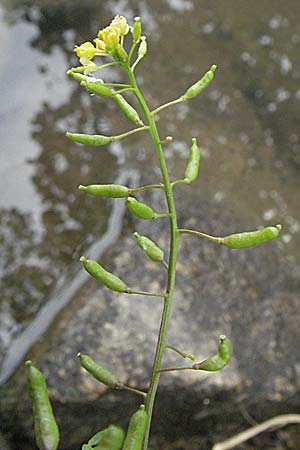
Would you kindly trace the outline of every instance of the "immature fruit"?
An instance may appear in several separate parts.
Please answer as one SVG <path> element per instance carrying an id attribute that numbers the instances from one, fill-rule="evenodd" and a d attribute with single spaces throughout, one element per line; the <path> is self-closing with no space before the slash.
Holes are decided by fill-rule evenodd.
<path id="1" fill-rule="evenodd" d="M 224 368 L 228 363 L 231 357 L 231 347 L 229 342 L 224 335 L 220 335 L 220 342 L 217 354 L 200 363 L 195 364 L 191 367 L 196 370 L 201 370 L 213 372 L 214 371 L 218 371 Z"/>
<path id="2" fill-rule="evenodd" d="M 163 250 L 158 247 L 152 240 L 145 236 L 141 236 L 136 232 L 132 235 L 134 235 L 140 248 L 144 250 L 146 254 L 150 257 L 150 259 L 156 262 L 160 262 L 164 261 L 164 254 Z"/>
<path id="3" fill-rule="evenodd" d="M 40 450 L 57 450 L 59 439 L 59 431 L 53 413 L 51 404 L 48 395 L 46 383 L 43 374 L 38 369 L 33 366 L 31 361 L 26 361 L 27 371 L 27 387 L 30 398 L 32 402 L 34 419 L 34 428 L 36 444 Z"/>
<path id="4" fill-rule="evenodd" d="M 190 87 L 182 97 L 182 100 L 187 100 L 192 98 L 198 95 L 210 84 L 214 77 L 214 73 L 217 67 L 216 65 L 212 65 L 209 71 L 205 73 L 205 75 L 197 82 Z"/>
<path id="5" fill-rule="evenodd" d="M 118 94 L 115 94 L 113 98 L 127 119 L 131 121 L 133 123 L 137 125 L 143 126 L 144 125 L 137 112 L 127 101 L 122 95 Z"/>
<path id="6" fill-rule="evenodd" d="M 91 185 L 85 186 L 81 185 L 80 184 L 79 189 L 91 195 L 98 196 L 113 198 L 127 198 L 129 195 L 129 190 L 126 186 L 111 184 L 108 185 Z"/>
<path id="7" fill-rule="evenodd" d="M 82 262 L 85 269 L 92 277 L 99 281 L 105 286 L 110 289 L 117 292 L 129 292 L 129 289 L 125 283 L 119 278 L 111 273 L 107 271 L 99 264 L 95 261 L 87 259 L 83 256 L 79 259 Z"/>
<path id="8" fill-rule="evenodd" d="M 131 418 L 128 429 L 123 448 L 122 450 L 141 450 L 142 448 L 147 425 L 147 414 L 145 410 L 145 406 L 141 405 L 138 411 L 135 412 Z"/>
<path id="9" fill-rule="evenodd" d="M 118 389 L 122 388 L 122 383 L 118 379 L 113 373 L 97 364 L 94 360 L 87 355 L 82 355 L 80 352 L 76 355 L 79 357 L 80 365 L 90 373 L 96 380 L 105 385 L 113 389 Z"/>
<path id="10" fill-rule="evenodd" d="M 87 145 L 92 146 L 101 146 L 109 143 L 115 141 L 114 137 L 110 136 L 96 135 L 91 135 L 76 133 L 67 132 L 65 137 L 67 137 L 73 141 L 78 143 Z"/>
<path id="11" fill-rule="evenodd" d="M 152 219 L 156 216 L 152 208 L 145 204 L 136 200 L 135 198 L 131 197 L 129 198 L 128 198 L 125 204 L 129 211 L 137 217 L 146 220 Z"/>
<path id="12" fill-rule="evenodd" d="M 89 92 L 93 93 L 98 96 L 104 96 L 102 97 L 113 96 L 114 94 L 114 90 L 109 88 L 109 87 L 103 85 L 103 82 L 96 79 L 94 80 L 96 81 L 81 81 L 81 86 L 85 87 Z"/>
<path id="13" fill-rule="evenodd" d="M 281 230 L 281 225 L 279 224 L 274 227 L 267 227 L 261 230 L 250 232 L 239 233 L 230 235 L 220 239 L 220 244 L 221 244 L 233 249 L 245 248 L 255 246 L 274 239 L 278 236 Z"/>
<path id="14" fill-rule="evenodd" d="M 88 441 L 88 445 L 94 450 L 121 450 L 125 438 L 125 434 L 122 428 L 112 425 L 97 433 Z"/>
<path id="15" fill-rule="evenodd" d="M 189 183 L 191 183 L 195 181 L 198 175 L 200 160 L 200 150 L 197 144 L 197 142 L 196 138 L 192 138 L 192 144 L 190 150 L 189 158 L 185 173 L 185 180 Z"/>

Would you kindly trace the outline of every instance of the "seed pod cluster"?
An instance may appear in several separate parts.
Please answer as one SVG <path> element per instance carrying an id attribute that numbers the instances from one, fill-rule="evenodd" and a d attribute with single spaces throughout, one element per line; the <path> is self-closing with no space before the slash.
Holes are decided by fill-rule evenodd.
<path id="1" fill-rule="evenodd" d="M 131 197 L 127 199 L 126 203 L 125 203 L 128 210 L 137 217 L 144 220 L 148 220 L 157 217 L 152 208 L 145 204 L 136 200 L 135 198 Z"/>
<path id="2" fill-rule="evenodd" d="M 102 81 L 96 79 L 93 81 L 81 81 L 81 86 L 85 87 L 88 91 L 98 96 L 106 97 L 113 96 L 114 94 L 114 90 L 104 85 Z"/>
<path id="3" fill-rule="evenodd" d="M 214 77 L 214 73 L 217 67 L 216 65 L 212 65 L 209 71 L 205 73 L 205 75 L 197 82 L 190 87 L 182 97 L 181 97 L 183 101 L 188 100 L 198 95 L 210 84 Z"/>
<path id="4" fill-rule="evenodd" d="M 48 395 L 46 383 L 43 375 L 37 368 L 33 366 L 31 361 L 26 361 L 27 371 L 27 389 L 33 406 L 34 424 L 35 439 L 39 450 L 57 450 L 59 439 L 59 430 L 54 417 L 51 404 Z"/>
<path id="5" fill-rule="evenodd" d="M 152 261 L 159 262 L 165 261 L 164 260 L 164 253 L 162 249 L 155 244 L 152 240 L 145 236 L 141 236 L 136 232 L 132 235 L 134 235 L 140 248 L 145 251 L 145 252 L 149 257 Z"/>
<path id="6" fill-rule="evenodd" d="M 114 425 L 111 425 L 103 430 L 95 434 L 88 442 L 88 446 L 86 450 L 121 450 L 124 441 L 125 435 L 123 429 Z"/>
<path id="7" fill-rule="evenodd" d="M 119 278 L 111 273 L 107 271 L 99 264 L 96 261 L 87 259 L 83 255 L 80 259 L 81 263 L 82 262 L 85 269 L 92 277 L 99 281 L 105 286 L 110 289 L 114 291 L 123 293 L 131 291 L 124 282 Z"/>
<path id="8" fill-rule="evenodd" d="M 65 137 L 67 137 L 73 141 L 82 144 L 92 146 L 100 146 L 105 145 L 115 140 L 114 137 L 110 136 L 96 135 L 91 135 L 76 133 L 67 132 Z"/>
<path id="9" fill-rule="evenodd" d="M 81 185 L 80 184 L 79 189 L 91 195 L 96 196 L 106 197 L 113 198 L 127 198 L 129 195 L 129 190 L 130 189 L 125 186 L 113 184 L 108 184 L 110 185 L 91 185 L 85 186 Z"/>
<path id="10" fill-rule="evenodd" d="M 197 142 L 196 138 L 192 138 L 192 144 L 190 148 L 190 151 L 189 158 L 185 173 L 185 181 L 189 183 L 190 183 L 194 182 L 197 178 L 199 169 L 200 161 L 200 150 L 197 144 Z"/>
<path id="11" fill-rule="evenodd" d="M 231 357 L 231 346 L 229 342 L 224 335 L 220 335 L 220 343 L 218 349 L 218 353 L 210 358 L 209 358 L 202 362 L 194 364 L 192 368 L 196 370 L 202 370 L 211 372 L 218 371 L 224 368 L 228 363 Z"/>
<path id="12" fill-rule="evenodd" d="M 94 360 L 87 355 L 82 355 L 80 352 L 76 355 L 79 357 L 80 365 L 92 375 L 96 380 L 105 385 L 113 389 L 121 389 L 123 385 L 119 380 L 113 373 L 97 364 Z"/>
<path id="13" fill-rule="evenodd" d="M 230 248 L 235 249 L 245 248 L 255 246 L 274 239 L 278 236 L 281 230 L 281 225 L 279 224 L 274 227 L 267 227 L 261 230 L 250 232 L 239 233 L 230 235 L 220 239 L 219 243 Z"/>
<path id="14" fill-rule="evenodd" d="M 147 420 L 148 420 L 144 405 L 141 405 L 138 411 L 135 412 L 131 418 L 130 421 L 125 440 L 122 450 L 141 450 L 142 448 L 147 425 Z"/>
<path id="15" fill-rule="evenodd" d="M 118 94 L 115 94 L 113 98 L 127 119 L 133 123 L 137 125 L 143 126 L 144 125 L 137 112 L 127 101 L 122 95 Z"/>

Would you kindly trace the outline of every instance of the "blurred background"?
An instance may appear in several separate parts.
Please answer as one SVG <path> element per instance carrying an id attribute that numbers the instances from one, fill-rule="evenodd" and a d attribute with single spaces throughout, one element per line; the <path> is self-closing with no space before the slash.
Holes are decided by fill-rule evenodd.
<path id="1" fill-rule="evenodd" d="M 168 221 L 140 222 L 124 210 L 124 201 L 91 198 L 76 189 L 79 184 L 115 182 L 133 187 L 159 181 L 159 169 L 149 139 L 142 133 L 99 149 L 78 146 L 64 137 L 65 130 L 112 135 L 132 128 L 110 100 L 90 97 L 76 82 L 65 75 L 68 68 L 77 64 L 74 46 L 92 38 L 118 14 L 125 15 L 131 24 L 135 16 L 141 16 L 144 34 L 148 35 L 148 54 L 135 71 L 145 96 L 153 108 L 184 93 L 213 64 L 219 65 L 214 82 L 200 97 L 162 112 L 157 123 L 162 137 L 173 135 L 173 143 L 164 148 L 172 179 L 180 178 L 184 173 L 191 137 L 197 137 L 202 153 L 200 176 L 193 185 L 176 188 L 179 225 L 218 236 L 280 223 L 284 226 L 280 238 L 258 248 L 235 251 L 187 236 L 181 238 L 175 299 L 168 342 L 196 354 L 198 361 L 215 353 L 220 334 L 226 334 L 233 347 L 232 363 L 222 372 L 210 375 L 180 372 L 162 376 L 153 421 L 151 450 L 209 450 L 214 443 L 274 415 L 300 411 L 300 322 L 299 311 L 300 258 L 299 187 L 300 150 L 299 131 L 300 107 L 300 3 L 296 0 L 238 0 L 170 0 L 60 1 L 0 0 L 0 95 L 0 195 L 1 294 L 0 305 L 0 441 L 2 450 L 28 450 L 34 448 L 31 408 L 25 389 L 24 361 L 30 357 L 45 374 L 61 431 L 61 450 L 75 450 L 92 434 L 111 423 L 126 427 L 131 413 L 136 410 L 140 400 L 129 394 L 110 392 L 81 371 L 75 354 L 81 350 L 120 375 L 124 381 L 145 389 L 149 380 L 161 312 L 160 300 L 137 298 L 111 293 L 85 275 L 78 260 L 81 255 L 101 260 L 106 268 L 119 275 L 130 286 L 144 290 L 165 288 L 165 273 L 138 249 L 132 234 L 136 230 L 168 248 Z M 259 436 L 246 444 L 247 449 L 299 449 L 300 433 L 296 425 Z M 162 193 L 153 191 L 138 196 L 159 212 L 166 210 Z M 124 74 L 109 67 L 99 74 L 105 81 L 126 82 Z M 187 364 L 169 351 L 164 365 Z"/>

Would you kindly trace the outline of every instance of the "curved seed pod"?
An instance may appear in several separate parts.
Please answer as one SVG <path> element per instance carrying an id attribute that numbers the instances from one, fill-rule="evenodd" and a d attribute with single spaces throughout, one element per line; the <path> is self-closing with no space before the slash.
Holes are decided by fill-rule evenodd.
<path id="1" fill-rule="evenodd" d="M 81 86 L 85 87 L 88 91 L 95 94 L 96 95 L 105 97 L 114 95 L 114 90 L 109 88 L 109 87 L 103 85 L 103 82 L 96 79 L 93 81 L 81 81 Z"/>
<path id="2" fill-rule="evenodd" d="M 131 30 L 132 35 L 133 39 L 133 41 L 135 44 L 138 43 L 141 37 L 141 26 L 140 17 L 135 17 L 134 20 L 134 25 Z"/>
<path id="3" fill-rule="evenodd" d="M 94 450 L 121 450 L 125 438 L 125 434 L 122 428 L 112 425 L 101 431 L 97 433 L 88 441 L 88 445 Z"/>
<path id="4" fill-rule="evenodd" d="M 146 37 L 144 36 L 141 37 L 141 42 L 138 51 L 138 59 L 141 59 L 146 55 L 147 51 L 147 44 Z"/>
<path id="5" fill-rule="evenodd" d="M 229 342 L 224 335 L 220 335 L 220 342 L 217 354 L 210 358 L 200 363 L 195 364 L 191 367 L 196 370 L 201 370 L 213 372 L 214 371 L 218 371 L 224 368 L 228 363 L 230 359 L 231 355 L 231 347 Z"/>
<path id="6" fill-rule="evenodd" d="M 66 136 L 67 137 L 73 141 L 78 143 L 93 146 L 101 146 L 109 143 L 115 140 L 114 139 L 114 138 L 110 136 L 96 135 L 91 135 L 75 133 L 68 132 L 67 131 Z"/>
<path id="7" fill-rule="evenodd" d="M 164 254 L 163 250 L 156 245 L 152 240 L 145 236 L 141 236 L 136 232 L 133 234 L 137 240 L 137 242 L 140 248 L 145 251 L 145 252 L 150 258 L 152 260 L 156 262 L 160 262 L 164 261 Z"/>
<path id="8" fill-rule="evenodd" d="M 220 239 L 220 244 L 224 245 L 230 248 L 235 249 L 244 248 L 258 245 L 271 240 L 275 239 L 279 234 L 281 230 L 281 225 L 279 224 L 274 227 L 267 227 L 261 230 L 251 232 L 247 232 L 235 234 L 230 235 Z"/>
<path id="9" fill-rule="evenodd" d="M 118 389 L 122 388 L 122 384 L 115 375 L 108 370 L 102 367 L 96 363 L 93 359 L 86 355 L 82 355 L 80 352 L 76 355 L 79 357 L 80 365 L 90 373 L 96 380 L 105 385 L 113 389 Z"/>
<path id="10" fill-rule="evenodd" d="M 154 218 L 155 218 L 155 214 L 151 207 L 143 203 L 138 201 L 135 198 L 132 197 L 128 198 L 125 204 L 129 211 L 137 217 L 142 219 L 147 220 Z"/>
<path id="11" fill-rule="evenodd" d="M 110 289 L 117 292 L 128 292 L 130 291 L 126 284 L 119 278 L 111 273 L 107 271 L 99 264 L 95 261 L 87 259 L 83 256 L 79 259 L 82 262 L 85 269 L 92 277 L 99 281 L 105 286 Z"/>
<path id="12" fill-rule="evenodd" d="M 190 150 L 189 158 L 185 173 L 185 180 L 189 183 L 191 183 L 195 181 L 198 175 L 200 160 L 200 150 L 197 144 L 197 142 L 196 138 L 192 138 L 192 144 Z"/>
<path id="13" fill-rule="evenodd" d="M 27 371 L 27 387 L 30 398 L 32 402 L 34 418 L 34 427 L 36 444 L 40 450 L 57 450 L 59 439 L 59 430 L 54 417 L 51 404 L 48 396 L 46 383 L 43 374 L 38 369 L 33 366 L 31 361 L 26 361 Z"/>
<path id="14" fill-rule="evenodd" d="M 129 196 L 129 190 L 126 186 L 111 184 L 107 185 L 91 185 L 85 186 L 81 185 L 80 184 L 79 189 L 91 195 L 98 196 L 100 196 L 112 198 L 124 198 Z"/>
<path id="15" fill-rule="evenodd" d="M 115 96 L 114 94 L 114 99 L 117 104 L 129 121 L 130 121 L 135 124 L 142 126 L 144 125 L 137 112 L 126 100 L 122 95 L 118 94 L 116 94 Z"/>
<path id="16" fill-rule="evenodd" d="M 216 65 L 212 65 L 209 71 L 205 73 L 205 75 L 197 82 L 190 87 L 183 96 L 181 100 L 187 100 L 192 98 L 198 95 L 210 84 L 214 77 L 214 73 L 217 67 Z"/>
<path id="17" fill-rule="evenodd" d="M 124 443 L 123 450 L 141 450 L 142 448 L 144 438 L 146 430 L 147 424 L 147 420 L 148 420 L 144 405 L 141 405 L 138 411 L 135 412 L 131 418 Z"/>

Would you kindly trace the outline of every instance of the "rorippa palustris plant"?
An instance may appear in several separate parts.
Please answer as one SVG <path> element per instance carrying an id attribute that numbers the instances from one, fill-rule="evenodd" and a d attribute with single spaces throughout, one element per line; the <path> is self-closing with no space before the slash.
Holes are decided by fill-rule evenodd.
<path id="1" fill-rule="evenodd" d="M 212 65 L 202 78 L 187 89 L 185 93 L 176 99 L 151 110 L 136 81 L 135 70 L 147 52 L 147 39 L 142 34 L 140 18 L 136 16 L 133 26 L 129 26 L 125 18 L 117 15 L 109 26 L 100 30 L 94 40 L 74 47 L 81 65 L 69 70 L 68 74 L 77 81 L 90 93 L 102 97 L 107 97 L 107 101 L 114 101 L 134 128 L 115 136 L 93 135 L 69 132 L 65 135 L 74 142 L 98 147 L 123 139 L 135 133 L 144 132 L 150 134 L 161 171 L 161 178 L 154 184 L 134 188 L 115 184 L 79 186 L 79 189 L 89 195 L 113 198 L 124 198 L 126 206 L 131 214 L 143 220 L 164 220 L 170 231 L 169 248 L 169 258 L 166 262 L 164 251 L 160 248 L 148 237 L 133 233 L 138 245 L 153 262 L 163 265 L 167 272 L 167 285 L 163 292 L 146 292 L 133 289 L 116 275 L 109 272 L 98 262 L 89 259 L 84 256 L 80 258 L 84 268 L 89 274 L 107 288 L 118 293 L 156 297 L 164 303 L 152 372 L 148 388 L 145 392 L 123 384 L 110 370 L 99 365 L 88 355 L 78 354 L 80 364 L 95 379 L 112 389 L 119 390 L 129 390 L 142 397 L 141 405 L 130 419 L 127 433 L 117 426 L 112 425 L 94 435 L 87 443 L 82 445 L 82 450 L 147 450 L 152 413 L 159 380 L 162 373 L 177 370 L 219 371 L 227 365 L 231 356 L 231 346 L 225 336 L 221 335 L 217 353 L 204 361 L 196 364 L 194 355 L 176 348 L 167 342 L 167 333 L 173 299 L 176 273 L 176 265 L 179 239 L 185 234 L 207 239 L 216 244 L 224 245 L 232 249 L 239 249 L 258 245 L 276 238 L 280 232 L 281 226 L 277 225 L 254 231 L 234 234 L 224 237 L 215 237 L 197 230 L 182 229 L 178 227 L 176 209 L 173 193 L 174 188 L 182 184 L 190 184 L 195 181 L 198 175 L 200 159 L 200 151 L 196 138 L 192 138 L 185 173 L 182 179 L 171 181 L 162 147 L 173 139 L 169 136 L 162 140 L 159 135 L 155 120 L 156 115 L 169 107 L 192 99 L 200 94 L 214 79 L 216 65 Z M 36 443 L 40 450 L 54 450 L 58 448 L 59 434 L 50 403 L 44 378 L 40 371 L 27 361 L 28 374 L 27 378 L 28 388 L 33 405 Z M 156 213 L 151 206 L 139 201 L 139 193 L 151 189 L 159 189 L 166 198 L 167 211 Z M 175 351 L 180 356 L 191 360 L 191 367 L 161 367 L 165 350 Z M 94 74 L 104 68 L 113 65 L 119 67 L 124 76 L 124 83 L 115 83 L 95 77 Z M 139 112 L 124 98 L 128 92 L 135 96 L 140 108 Z M 112 60 L 101 65 L 98 64 L 98 57 L 107 57 Z"/>

